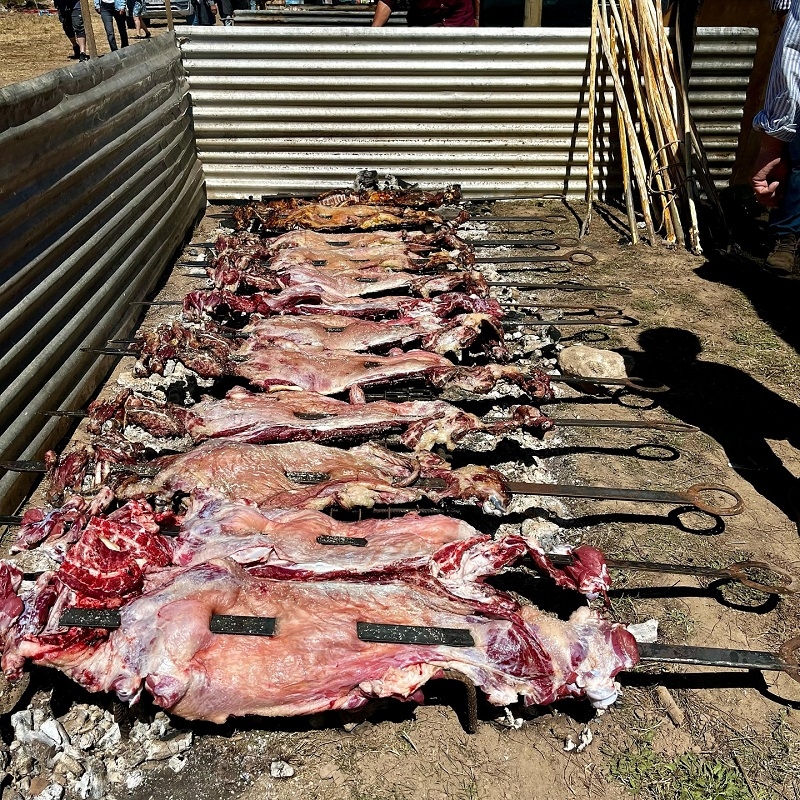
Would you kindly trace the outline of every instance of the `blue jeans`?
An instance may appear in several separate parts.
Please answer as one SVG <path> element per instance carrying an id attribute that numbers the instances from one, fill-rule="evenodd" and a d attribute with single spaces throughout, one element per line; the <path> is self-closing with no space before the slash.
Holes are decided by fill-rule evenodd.
<path id="1" fill-rule="evenodd" d="M 779 207 L 771 211 L 769 219 L 769 230 L 777 238 L 792 234 L 800 237 L 800 134 L 789 143 L 789 156 L 791 164 L 791 169 L 785 193 Z"/>

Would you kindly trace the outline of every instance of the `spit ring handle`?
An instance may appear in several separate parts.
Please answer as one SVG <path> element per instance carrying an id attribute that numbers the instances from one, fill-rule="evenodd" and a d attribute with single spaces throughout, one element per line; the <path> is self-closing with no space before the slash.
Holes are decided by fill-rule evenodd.
<path id="1" fill-rule="evenodd" d="M 783 568 L 762 561 L 740 561 L 732 564 L 725 570 L 732 579 L 747 587 L 769 594 L 794 594 L 800 592 L 800 579 Z M 747 569 L 760 569 L 786 578 L 788 582 L 781 584 L 765 584 L 754 580 L 748 577 Z M 800 646 L 800 637 L 798 637 L 798 646 Z"/>
<path id="2" fill-rule="evenodd" d="M 789 667 L 783 671 L 793 679 L 800 684 L 800 664 L 798 660 L 797 654 L 800 649 L 800 635 L 784 642 L 781 646 L 778 651 L 779 656 Z"/>
<path id="3" fill-rule="evenodd" d="M 569 253 L 563 255 L 563 260 L 578 265 L 590 265 L 596 263 L 597 259 L 592 253 L 586 250 L 575 250 Z"/>
<path id="4" fill-rule="evenodd" d="M 684 493 L 691 504 L 699 510 L 715 516 L 734 516 L 742 513 L 744 509 L 744 501 L 736 491 L 723 485 L 712 483 L 698 483 L 688 488 Z M 736 501 L 734 505 L 722 506 L 703 499 L 703 493 L 710 491 L 719 492 L 732 498 Z"/>

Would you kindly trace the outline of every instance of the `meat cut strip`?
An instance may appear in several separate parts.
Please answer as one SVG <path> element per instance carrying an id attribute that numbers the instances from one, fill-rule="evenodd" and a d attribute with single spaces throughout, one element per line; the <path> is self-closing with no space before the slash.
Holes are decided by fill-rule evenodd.
<path id="1" fill-rule="evenodd" d="M 258 202 L 253 202 L 235 209 L 233 215 L 238 227 L 242 229 L 251 226 L 253 220 L 262 221 L 272 215 L 287 216 L 310 207 L 321 207 L 327 209 L 353 207 L 379 207 L 383 211 L 398 214 L 411 209 L 427 209 L 458 201 L 461 197 L 460 186 L 453 185 L 439 191 L 378 189 L 353 190 L 349 189 L 333 190 L 322 194 L 312 200 L 300 198 L 281 198 Z M 313 225 L 303 226 L 313 228 Z M 380 223 L 373 226 L 379 227 Z"/>
<path id="2" fill-rule="evenodd" d="M 420 312 L 392 320 L 372 321 L 331 314 L 319 314 L 255 317 L 241 332 L 256 342 L 282 338 L 296 345 L 306 345 L 359 352 L 381 352 L 390 348 L 416 345 L 420 349 L 444 355 L 451 353 L 460 358 L 464 352 L 484 353 L 499 361 L 509 360 L 509 354 L 503 343 L 504 331 L 495 319 L 487 314 L 461 314 L 444 321 L 435 314 Z"/>
<path id="3" fill-rule="evenodd" d="M 109 477 L 108 482 L 120 499 L 135 499 L 151 496 L 168 502 L 177 494 L 190 494 L 197 490 L 214 490 L 231 500 L 250 500 L 262 508 L 304 508 L 322 510 L 331 506 L 346 508 L 371 507 L 375 505 L 415 503 L 427 498 L 434 502 L 454 498 L 477 504 L 488 514 L 501 514 L 510 500 L 501 475 L 490 468 L 471 466 L 453 470 L 446 461 L 427 451 L 409 455 L 392 452 L 372 442 L 346 450 L 305 442 L 259 445 L 221 439 L 209 441 L 186 453 L 162 457 L 148 463 L 151 473 L 148 477 L 125 476 L 121 473 Z"/>
<path id="4" fill-rule="evenodd" d="M 634 638 L 620 625 L 610 624 L 585 607 L 580 609 L 566 622 L 547 616 L 484 585 L 469 600 L 453 595 L 441 581 L 418 571 L 378 582 L 274 580 L 256 577 L 225 558 L 168 574 L 168 581 L 152 580 L 148 590 L 121 606 L 119 628 L 111 632 L 58 627 L 61 609 L 76 601 L 76 593 L 50 574 L 27 596 L 16 634 L 7 638 L 2 662 L 7 675 L 18 674 L 26 659 L 58 668 L 91 691 L 115 691 L 122 701 L 135 702 L 146 689 L 158 705 L 182 717 L 222 723 L 231 715 L 285 716 L 359 707 L 375 697 L 421 700 L 420 688 L 430 679 L 443 676 L 444 670 L 457 670 L 480 688 L 492 704 L 506 705 L 522 697 L 526 703 L 546 704 L 566 696 L 587 696 L 596 706 L 605 707 L 617 697 L 614 674 L 637 663 Z M 471 646 L 395 644 L 361 641 L 356 624 L 362 622 L 458 629 L 470 636 Z M 211 614 L 269 617 L 275 620 L 274 636 L 230 636 L 210 632 Z"/>
<path id="5" fill-rule="evenodd" d="M 221 400 L 208 397 L 190 408 L 161 403 L 136 396 L 129 390 L 124 390 L 108 401 L 95 401 L 89 408 L 89 431 L 98 434 L 108 431 L 111 424 L 122 430 L 129 425 L 140 427 L 157 437 L 170 438 L 189 436 L 196 444 L 209 439 L 223 438 L 252 443 L 274 443 L 290 441 L 355 441 L 399 429 L 404 445 L 414 450 L 429 450 L 438 445 L 451 449 L 469 433 L 476 431 L 497 435 L 510 431 L 523 429 L 542 433 L 554 427 L 552 421 L 533 406 L 512 406 L 506 419 L 484 423 L 479 418 L 443 401 L 423 401 L 396 403 L 379 401 L 356 405 L 317 394 L 303 391 L 280 391 L 254 394 L 241 387 L 235 387 Z"/>
<path id="6" fill-rule="evenodd" d="M 494 299 L 470 296 L 461 292 L 450 292 L 426 299 L 395 296 L 352 298 L 314 287 L 294 286 L 273 296 L 261 294 L 242 296 L 225 291 L 194 291 L 185 296 L 183 308 L 185 314 L 191 319 L 212 315 L 223 318 L 257 313 L 261 315 L 290 314 L 294 315 L 327 313 L 360 318 L 377 319 L 425 314 L 432 314 L 442 319 L 450 317 L 458 313 L 485 313 L 498 320 L 504 315 L 500 304 Z"/>
<path id="7" fill-rule="evenodd" d="M 443 582 L 454 595 L 467 598 L 474 595 L 476 585 L 526 555 L 559 585 L 592 597 L 606 594 L 611 582 L 603 556 L 598 550 L 585 546 L 567 550 L 574 562 L 566 567 L 556 567 L 534 538 L 511 534 L 492 539 L 461 520 L 439 515 L 420 516 L 412 513 L 391 519 L 371 519 L 346 524 L 318 511 L 264 510 L 246 502 L 233 502 L 209 492 L 194 493 L 171 553 L 174 565 L 193 566 L 218 558 L 230 558 L 258 577 L 293 580 L 371 580 L 419 569 Z"/>
<path id="8" fill-rule="evenodd" d="M 489 287 L 480 273 L 471 271 L 455 271 L 434 275 L 421 275 L 378 267 L 372 268 L 348 267 L 334 270 L 305 264 L 301 265 L 288 265 L 276 271 L 257 268 L 218 270 L 212 272 L 212 278 L 219 289 L 277 292 L 287 288 L 298 286 L 336 294 L 341 297 L 356 297 L 402 290 L 415 296 L 428 297 L 446 292 L 461 291 L 483 298 L 489 296 Z"/>
<path id="9" fill-rule="evenodd" d="M 422 211 L 394 206 L 364 205 L 328 206 L 317 203 L 302 205 L 277 207 L 262 203 L 255 203 L 235 210 L 234 215 L 239 229 L 260 232 L 306 229 L 321 231 L 364 230 L 403 228 L 423 229 L 429 226 L 439 227 L 445 224 L 443 218 L 429 211 Z M 452 228 L 470 218 L 466 211 L 461 213 L 447 225 Z"/>
<path id="10" fill-rule="evenodd" d="M 308 230 L 291 231 L 274 237 L 263 237 L 257 234 L 239 233 L 233 236 L 219 236 L 215 243 L 215 251 L 219 257 L 227 256 L 236 257 L 247 255 L 259 260 L 269 260 L 283 250 L 294 248 L 306 248 L 318 252 L 334 252 L 347 249 L 354 253 L 365 253 L 377 248 L 392 248 L 396 252 L 406 254 L 426 254 L 432 251 L 443 250 L 458 253 L 465 263 L 471 263 L 473 251 L 468 242 L 460 238 L 448 228 L 442 228 L 431 234 L 415 231 L 377 231 L 365 233 L 350 233 L 346 234 L 324 233 Z"/>
<path id="11" fill-rule="evenodd" d="M 193 330 L 176 323 L 145 334 L 142 340 L 140 357 L 134 368 L 137 375 L 162 374 L 170 360 L 179 361 L 205 379 L 227 376 L 243 378 L 254 386 L 274 390 L 278 388 L 295 388 L 327 395 L 350 392 L 352 402 L 362 402 L 363 387 L 402 381 L 423 381 L 438 389 L 482 393 L 490 391 L 501 381 L 511 382 L 532 398 L 548 400 L 554 396 L 548 376 L 539 369 L 522 370 L 516 366 L 496 364 L 476 366 L 457 366 L 441 355 L 419 349 L 382 356 L 294 343 L 286 338 L 248 338 L 234 351 L 230 342 L 212 331 Z"/>

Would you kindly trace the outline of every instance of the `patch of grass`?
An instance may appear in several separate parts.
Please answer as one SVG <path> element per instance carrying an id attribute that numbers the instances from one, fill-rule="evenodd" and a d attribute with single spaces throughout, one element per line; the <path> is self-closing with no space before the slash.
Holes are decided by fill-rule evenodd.
<path id="1" fill-rule="evenodd" d="M 609 775 L 618 780 L 636 795 L 651 800 L 753 800 L 750 792 L 740 773 L 735 767 L 716 759 L 708 759 L 690 753 L 673 759 L 658 755 L 648 747 L 627 752 L 614 759 L 609 768 Z M 758 797 L 767 797 L 760 792 Z"/>
<path id="2" fill-rule="evenodd" d="M 758 351 L 769 350 L 775 350 L 779 348 L 779 343 L 773 332 L 758 325 L 753 325 L 752 327 L 736 329 L 730 333 L 731 340 L 736 344 L 745 347 L 752 348 Z"/>
<path id="3" fill-rule="evenodd" d="M 674 630 L 679 638 L 686 639 L 691 635 L 694 629 L 693 621 L 689 614 L 681 609 L 676 607 L 672 607 L 665 610 L 661 620 L 662 630 L 668 638 L 674 636 L 673 632 Z M 669 636 L 667 636 L 667 629 L 669 632 Z"/>

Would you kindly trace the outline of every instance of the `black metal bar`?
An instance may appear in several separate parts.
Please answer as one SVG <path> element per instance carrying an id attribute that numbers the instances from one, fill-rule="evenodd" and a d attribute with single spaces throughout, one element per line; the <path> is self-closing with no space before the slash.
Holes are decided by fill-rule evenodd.
<path id="1" fill-rule="evenodd" d="M 276 619 L 271 617 L 212 614 L 208 629 L 213 633 L 231 635 L 266 636 L 270 637 L 275 635 Z"/>
<path id="2" fill-rule="evenodd" d="M 737 650 L 725 648 L 717 648 L 639 643 L 638 647 L 640 660 L 647 662 L 664 662 L 698 666 L 704 666 L 765 671 L 790 671 L 797 670 L 795 666 L 785 661 L 775 653 L 760 651 Z"/>
<path id="3" fill-rule="evenodd" d="M 636 420 L 625 420 L 601 419 L 597 420 L 589 419 L 581 419 L 559 418 L 549 417 L 558 427 L 594 427 L 628 429 L 639 429 L 656 430 L 666 432 L 697 432 L 700 428 L 684 423 Z"/>
<path id="4" fill-rule="evenodd" d="M 496 281 L 488 281 L 487 286 L 497 288 L 515 288 L 521 290 L 552 290 L 570 292 L 592 291 L 623 295 L 632 293 L 629 287 L 606 285 L 595 285 L 585 284 L 575 281 L 563 281 L 555 283 L 528 283 Z"/>
<path id="5" fill-rule="evenodd" d="M 68 608 L 62 612 L 58 623 L 64 627 L 83 627 L 113 629 L 120 627 L 121 621 L 120 612 L 115 610 L 83 608 Z"/>
<path id="6" fill-rule="evenodd" d="M 399 644 L 464 647 L 472 647 L 475 643 L 469 629 L 385 624 L 364 622 L 357 622 L 357 635 L 360 640 L 372 642 Z"/>
<path id="7" fill-rule="evenodd" d="M 481 248 L 485 247 L 490 248 L 505 246 L 517 248 L 550 249 L 546 246 L 553 244 L 559 248 L 577 246 L 581 243 L 577 237 L 561 237 L 554 239 L 513 239 L 503 240 L 499 239 L 465 240 L 473 247 L 477 247 Z"/>
<path id="8" fill-rule="evenodd" d="M 366 547 L 368 543 L 368 539 L 361 537 L 339 536 L 320 535 L 316 539 L 317 543 L 323 545 L 337 546 L 341 545 L 359 547 Z"/>
<path id="9" fill-rule="evenodd" d="M 564 383 L 583 383 L 593 385 L 614 385 L 626 387 L 642 393 L 661 393 L 669 391 L 669 387 L 665 385 L 657 386 L 649 386 L 643 383 L 641 379 L 635 376 L 626 378 L 596 377 L 585 377 L 566 373 L 558 376 L 549 376 L 551 382 Z"/>
<path id="10" fill-rule="evenodd" d="M 475 263 L 500 264 L 520 264 L 535 263 L 558 262 L 567 262 L 580 265 L 589 265 L 596 262 L 595 256 L 589 252 L 584 250 L 577 250 L 568 253 L 545 256 L 541 255 L 527 256 L 513 256 L 479 257 L 475 259 Z"/>

